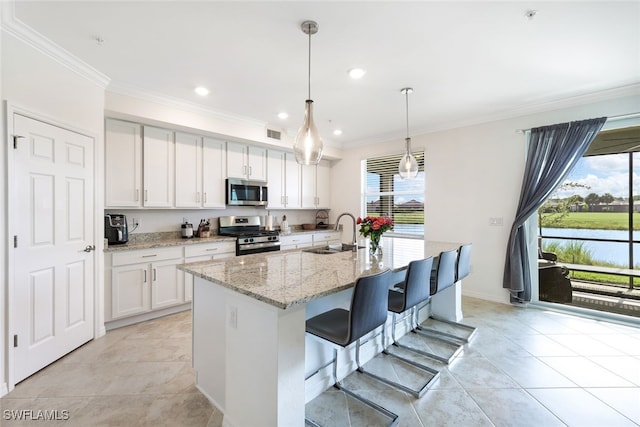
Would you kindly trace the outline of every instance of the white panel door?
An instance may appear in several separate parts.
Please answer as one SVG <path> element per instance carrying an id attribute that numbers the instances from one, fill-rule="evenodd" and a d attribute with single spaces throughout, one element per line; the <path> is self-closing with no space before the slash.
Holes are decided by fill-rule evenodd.
<path id="1" fill-rule="evenodd" d="M 174 198 L 175 146 L 173 136 L 173 132 L 169 130 L 145 126 L 143 130 L 143 180 L 144 192 L 143 205 L 147 207 L 173 207 L 174 203 Z"/>
<path id="2" fill-rule="evenodd" d="M 226 172 L 225 149 L 225 142 L 211 138 L 203 137 L 202 163 L 203 165 L 202 171 L 203 187 L 203 207 L 208 208 L 225 208 L 225 182 Z"/>
<path id="3" fill-rule="evenodd" d="M 196 208 L 201 207 L 203 196 L 202 191 L 202 167 L 201 148 L 202 138 L 198 136 L 194 135 L 177 132 L 175 136 L 175 151 L 176 155 L 175 164 L 175 184 L 176 188 L 175 203 L 176 207 Z"/>
<path id="4" fill-rule="evenodd" d="M 11 334 L 17 336 L 17 345 L 14 349 L 14 381 L 18 382 L 93 338 L 94 324 L 93 298 L 94 240 L 93 173 L 94 147 L 92 138 L 14 113 L 13 118 L 14 134 L 23 136 L 13 151 L 14 181 L 9 205 L 12 227 L 11 234 L 17 237 L 17 246 L 13 249 L 14 292 L 11 304 Z"/>

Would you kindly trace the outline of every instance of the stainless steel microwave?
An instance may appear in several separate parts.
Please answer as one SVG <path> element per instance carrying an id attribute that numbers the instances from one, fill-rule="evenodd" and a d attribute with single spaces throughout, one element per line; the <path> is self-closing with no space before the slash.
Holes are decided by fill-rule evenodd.
<path id="1" fill-rule="evenodd" d="M 236 179 L 228 178 L 226 181 L 226 204 L 233 206 L 263 206 L 267 205 L 268 197 L 268 190 L 265 182 Z"/>

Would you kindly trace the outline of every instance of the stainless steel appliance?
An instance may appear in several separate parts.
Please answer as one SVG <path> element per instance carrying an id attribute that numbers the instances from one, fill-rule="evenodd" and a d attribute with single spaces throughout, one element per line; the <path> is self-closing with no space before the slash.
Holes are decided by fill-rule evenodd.
<path id="1" fill-rule="evenodd" d="M 244 180 L 229 178 L 226 181 L 226 204 L 234 206 L 263 206 L 267 204 L 268 198 L 268 190 L 265 182 Z"/>
<path id="2" fill-rule="evenodd" d="M 124 214 L 105 214 L 104 223 L 104 233 L 109 245 L 114 244 L 123 244 L 128 242 L 128 229 L 126 217 Z"/>
<path id="3" fill-rule="evenodd" d="M 236 255 L 243 255 L 280 250 L 280 243 L 278 231 L 260 229 L 260 216 L 224 216 L 219 218 L 219 227 L 218 234 L 237 237 L 236 242 Z"/>

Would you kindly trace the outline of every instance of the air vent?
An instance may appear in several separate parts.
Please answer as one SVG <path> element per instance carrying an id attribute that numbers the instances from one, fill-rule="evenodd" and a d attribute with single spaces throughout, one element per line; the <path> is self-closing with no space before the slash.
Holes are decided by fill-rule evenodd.
<path id="1" fill-rule="evenodd" d="M 282 132 L 271 129 L 267 129 L 267 137 L 272 139 L 281 140 L 281 133 Z"/>

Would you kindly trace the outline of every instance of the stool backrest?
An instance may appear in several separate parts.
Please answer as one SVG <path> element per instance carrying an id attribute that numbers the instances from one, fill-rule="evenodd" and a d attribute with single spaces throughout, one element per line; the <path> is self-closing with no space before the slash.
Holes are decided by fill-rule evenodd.
<path id="1" fill-rule="evenodd" d="M 390 286 L 392 275 L 390 269 L 385 272 L 373 275 L 360 277 L 356 281 L 353 293 L 349 315 L 349 338 L 346 346 L 382 325 L 386 322 L 387 317 L 388 299 L 388 290 Z"/>
<path id="2" fill-rule="evenodd" d="M 470 256 L 472 247 L 471 243 L 460 246 L 458 250 L 458 256 L 456 266 L 456 282 L 466 277 L 470 274 Z"/>
<path id="3" fill-rule="evenodd" d="M 404 305 L 401 311 L 404 311 L 428 299 L 430 295 L 430 287 L 428 286 L 430 279 L 431 270 L 433 265 L 433 256 L 425 259 L 413 261 L 409 263 L 406 273 L 404 292 Z"/>
<path id="4" fill-rule="evenodd" d="M 451 286 L 455 283 L 456 267 L 457 253 L 457 249 L 441 252 L 438 257 L 438 263 L 435 277 L 431 279 L 430 294 L 433 295 Z"/>

